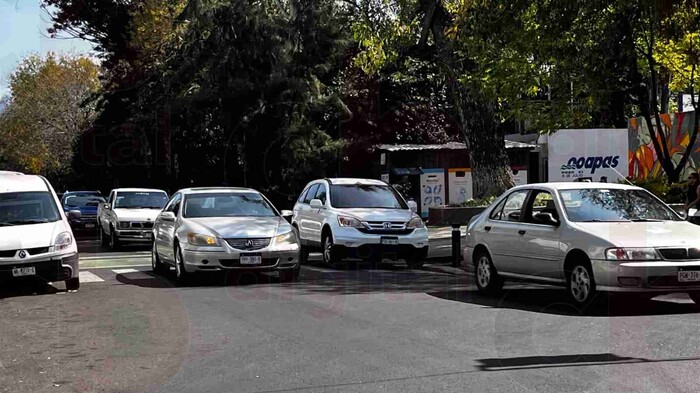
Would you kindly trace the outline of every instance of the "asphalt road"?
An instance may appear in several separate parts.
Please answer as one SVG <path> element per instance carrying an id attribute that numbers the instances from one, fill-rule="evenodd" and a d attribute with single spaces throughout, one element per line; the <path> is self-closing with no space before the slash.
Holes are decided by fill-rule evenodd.
<path id="1" fill-rule="evenodd" d="M 684 295 L 669 296 L 649 302 L 613 301 L 580 311 L 564 302 L 564 290 L 538 286 L 508 285 L 503 296 L 494 298 L 477 294 L 470 276 L 433 265 L 424 270 L 410 271 L 400 264 L 388 264 L 375 271 L 363 266 L 332 270 L 315 262 L 303 268 L 300 282 L 282 285 L 274 276 L 244 276 L 236 283 L 219 276 L 202 277 L 194 286 L 176 287 L 172 275 L 162 277 L 151 275 L 147 248 L 130 248 L 118 253 L 104 253 L 93 242 L 80 242 L 83 259 L 82 286 L 78 293 L 65 293 L 61 284 L 51 287 L 17 284 L 0 288 L 0 392 L 339 392 L 466 392 L 698 392 L 700 381 L 697 370 L 700 365 L 700 310 Z"/>

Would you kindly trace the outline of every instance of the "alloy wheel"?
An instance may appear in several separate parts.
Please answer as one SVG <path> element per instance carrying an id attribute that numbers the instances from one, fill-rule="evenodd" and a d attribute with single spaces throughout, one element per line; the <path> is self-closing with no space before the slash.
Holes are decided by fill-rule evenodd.
<path id="1" fill-rule="evenodd" d="M 491 267 L 489 259 L 485 256 L 483 256 L 478 260 L 477 267 L 477 279 L 479 283 L 482 288 L 487 288 L 490 282 L 491 278 Z"/>
<path id="2" fill-rule="evenodd" d="M 181 254 L 179 250 L 180 249 L 176 249 L 175 253 L 175 263 L 176 277 L 181 280 L 183 273 L 181 263 Z"/>
<path id="3" fill-rule="evenodd" d="M 324 243 L 323 252 L 324 259 L 326 263 L 331 263 L 332 252 L 333 244 L 331 239 L 330 236 L 327 236 Z"/>
<path id="4" fill-rule="evenodd" d="M 570 288 L 571 294 L 577 302 L 581 303 L 585 302 L 588 298 L 590 294 L 591 288 L 591 283 L 589 274 L 586 268 L 582 266 L 576 266 L 576 268 L 572 271 L 570 279 L 571 281 Z"/>

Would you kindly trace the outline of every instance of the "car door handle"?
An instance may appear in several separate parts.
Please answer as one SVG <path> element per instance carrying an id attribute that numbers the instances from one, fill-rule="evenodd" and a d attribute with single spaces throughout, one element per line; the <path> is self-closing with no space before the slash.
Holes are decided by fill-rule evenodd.
<path id="1" fill-rule="evenodd" d="M 485 225 L 484 230 L 488 232 L 489 231 L 493 228 L 490 226 L 486 226 Z"/>
<path id="2" fill-rule="evenodd" d="M 526 230 L 520 230 L 517 232 L 521 235 L 524 235 L 526 232 Z"/>

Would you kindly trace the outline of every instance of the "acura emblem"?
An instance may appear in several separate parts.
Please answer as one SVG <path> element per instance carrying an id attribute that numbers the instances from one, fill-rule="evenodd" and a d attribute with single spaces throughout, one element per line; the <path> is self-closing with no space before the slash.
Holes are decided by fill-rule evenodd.
<path id="1" fill-rule="evenodd" d="M 383 225 L 384 229 L 390 229 L 392 226 L 391 222 L 385 222 Z"/>
<path id="2" fill-rule="evenodd" d="M 20 259 L 24 259 L 27 255 L 27 252 L 25 250 L 21 250 L 18 255 Z"/>
<path id="3" fill-rule="evenodd" d="M 249 239 L 245 241 L 246 248 L 252 248 L 253 246 L 254 245 L 252 240 L 250 239 Z"/>

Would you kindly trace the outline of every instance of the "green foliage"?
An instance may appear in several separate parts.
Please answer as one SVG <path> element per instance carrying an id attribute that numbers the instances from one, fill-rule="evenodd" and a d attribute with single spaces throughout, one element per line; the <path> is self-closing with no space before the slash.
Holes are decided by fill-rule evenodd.
<path id="1" fill-rule="evenodd" d="M 470 199 L 460 204 L 452 204 L 449 206 L 458 207 L 487 207 L 491 205 L 495 201 L 497 197 L 495 196 L 491 196 L 483 198 L 475 199 Z"/>
<path id="2" fill-rule="evenodd" d="M 666 203 L 686 203 L 687 182 L 678 182 L 669 184 L 665 177 L 659 177 L 650 179 L 633 181 L 633 184 L 637 186 L 645 189 L 655 195 Z"/>

